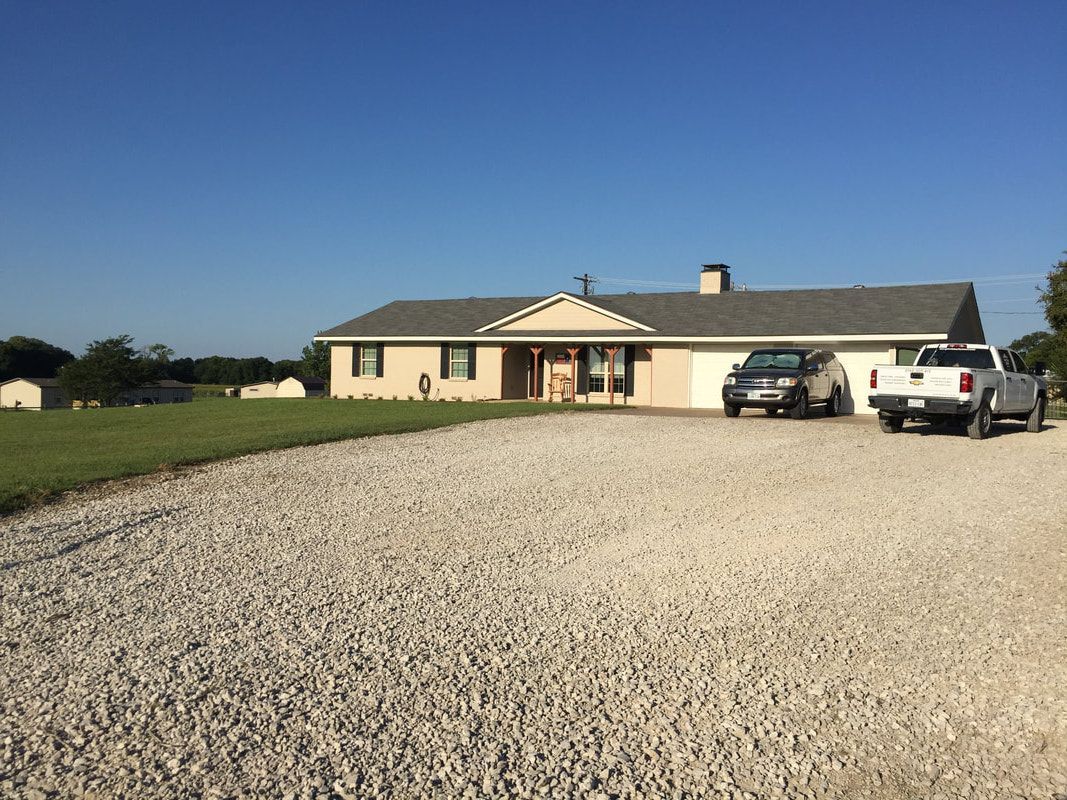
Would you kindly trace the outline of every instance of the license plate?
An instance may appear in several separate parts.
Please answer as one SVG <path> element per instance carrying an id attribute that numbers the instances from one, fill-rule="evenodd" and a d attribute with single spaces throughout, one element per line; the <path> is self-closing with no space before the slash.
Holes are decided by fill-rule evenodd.
<path id="1" fill-rule="evenodd" d="M 747 396 L 749 400 L 750 399 L 761 399 L 761 392 L 748 392 Z"/>
<path id="2" fill-rule="evenodd" d="M 908 398 L 908 407 L 919 408 L 925 408 L 925 400 L 920 398 Z"/>

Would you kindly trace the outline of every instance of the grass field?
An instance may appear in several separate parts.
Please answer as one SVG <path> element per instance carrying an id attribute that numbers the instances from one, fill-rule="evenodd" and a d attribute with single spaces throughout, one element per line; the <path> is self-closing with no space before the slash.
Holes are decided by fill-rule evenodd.
<path id="1" fill-rule="evenodd" d="M 8 513 L 73 488 L 96 481 L 146 474 L 171 467 L 227 458 L 267 450 L 380 434 L 410 432 L 476 420 L 523 416 L 572 410 L 595 410 L 597 406 L 532 403 L 470 403 L 406 401 L 356 401 L 271 399 L 254 402 L 229 399 L 202 399 L 192 403 L 76 411 L 12 412 L 0 414 L 0 514 Z"/>

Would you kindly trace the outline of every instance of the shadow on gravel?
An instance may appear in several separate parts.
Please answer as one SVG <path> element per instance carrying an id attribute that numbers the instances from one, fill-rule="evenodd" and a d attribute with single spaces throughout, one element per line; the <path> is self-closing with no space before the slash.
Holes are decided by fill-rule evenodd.
<path id="1" fill-rule="evenodd" d="M 923 436 L 950 436 L 967 438 L 967 432 L 965 426 L 960 425 L 942 424 L 938 425 L 909 423 L 904 426 L 902 433 Z M 997 438 L 1001 436 L 1027 433 L 1025 423 L 1019 422 L 993 422 L 988 438 Z M 1054 429 L 1059 426 L 1045 422 L 1041 427 L 1042 432 Z"/>
<path id="2" fill-rule="evenodd" d="M 134 528 L 144 523 L 161 518 L 178 509 L 163 509 L 142 515 L 134 519 L 97 532 L 85 538 L 67 543 L 53 553 L 47 553 L 31 558 L 14 561 L 4 562 L 0 568 L 5 571 L 32 564 L 40 563 L 58 558 L 77 551 L 85 546 Z M 71 526 L 63 526 L 57 530 L 62 531 L 67 529 Z"/>

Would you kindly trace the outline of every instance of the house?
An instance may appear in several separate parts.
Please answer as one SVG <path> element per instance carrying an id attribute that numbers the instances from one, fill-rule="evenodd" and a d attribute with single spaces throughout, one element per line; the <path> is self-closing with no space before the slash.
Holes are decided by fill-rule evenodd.
<path id="1" fill-rule="evenodd" d="M 0 384 L 0 407 L 33 409 L 70 408 L 71 403 L 60 389 L 57 378 L 15 378 Z M 192 402 L 192 385 L 168 379 L 151 383 L 126 391 L 119 396 L 115 405 L 157 404 L 187 402 Z"/>
<path id="2" fill-rule="evenodd" d="M 119 404 L 135 405 L 191 402 L 193 398 L 192 394 L 193 388 L 191 384 L 169 379 L 163 379 L 128 391 L 123 394 Z"/>
<path id="3" fill-rule="evenodd" d="M 271 381 L 264 381 L 242 386 L 241 385 L 239 395 L 241 399 L 271 398 L 276 397 L 278 383 Z"/>
<path id="4" fill-rule="evenodd" d="M 323 379 L 316 377 L 293 376 L 280 381 L 277 386 L 276 396 L 282 398 L 292 398 L 321 397 L 325 395 L 326 385 Z"/>
<path id="5" fill-rule="evenodd" d="M 427 387 L 431 398 L 548 400 L 551 388 L 559 388 L 574 401 L 688 408 L 722 408 L 721 387 L 726 373 L 753 349 L 770 346 L 801 346 L 834 351 L 848 373 L 842 412 L 872 413 L 865 402 L 871 368 L 878 363 L 910 363 L 923 343 L 947 340 L 985 342 L 972 283 L 777 291 L 733 291 L 727 265 L 703 265 L 699 291 L 586 296 L 562 292 L 546 297 L 517 297 L 393 302 L 321 333 L 315 339 L 331 344 L 331 390 L 334 397 L 416 395 Z"/>
<path id="6" fill-rule="evenodd" d="M 53 408 L 69 407 L 70 403 L 64 397 L 56 378 L 14 378 L 0 383 L 0 408 L 15 408 L 31 410 L 39 410 Z"/>

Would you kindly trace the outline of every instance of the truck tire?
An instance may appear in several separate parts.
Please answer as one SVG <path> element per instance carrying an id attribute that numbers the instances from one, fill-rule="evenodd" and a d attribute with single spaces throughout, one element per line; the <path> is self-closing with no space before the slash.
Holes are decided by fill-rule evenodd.
<path id="1" fill-rule="evenodd" d="M 893 434 L 901 432 L 904 422 L 904 416 L 894 415 L 880 416 L 878 418 L 880 430 L 885 433 L 889 433 Z"/>
<path id="2" fill-rule="evenodd" d="M 1029 414 L 1026 420 L 1026 430 L 1029 432 L 1040 432 L 1041 430 L 1045 415 L 1046 400 L 1044 396 L 1039 396 L 1034 407 Z"/>
<path id="3" fill-rule="evenodd" d="M 741 407 L 737 405 L 729 404 L 724 404 L 724 412 L 727 417 L 738 417 L 740 413 Z"/>
<path id="4" fill-rule="evenodd" d="M 808 395 L 806 389 L 802 389 L 799 395 L 796 403 L 789 411 L 790 415 L 793 419 L 798 420 L 806 418 L 808 413 Z"/>
<path id="5" fill-rule="evenodd" d="M 967 417 L 967 433 L 970 438 L 979 440 L 988 437 L 992 424 L 992 413 L 987 400 L 983 400 L 977 410 Z"/>
<path id="6" fill-rule="evenodd" d="M 832 394 L 825 406 L 825 413 L 827 417 L 835 417 L 840 413 L 841 399 L 841 391 L 839 387 L 834 389 Z"/>

